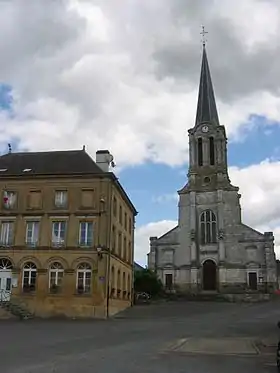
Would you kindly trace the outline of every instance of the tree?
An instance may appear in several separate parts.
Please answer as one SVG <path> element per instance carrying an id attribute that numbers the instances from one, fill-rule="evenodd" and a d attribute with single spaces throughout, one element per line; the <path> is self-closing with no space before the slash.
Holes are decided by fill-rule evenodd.
<path id="1" fill-rule="evenodd" d="M 152 296 L 158 295 L 161 291 L 163 287 L 162 283 L 158 277 L 157 277 L 156 273 L 148 269 L 144 269 L 142 270 L 136 271 L 134 277 L 134 288 L 135 292 L 145 292 L 151 295 Z"/>

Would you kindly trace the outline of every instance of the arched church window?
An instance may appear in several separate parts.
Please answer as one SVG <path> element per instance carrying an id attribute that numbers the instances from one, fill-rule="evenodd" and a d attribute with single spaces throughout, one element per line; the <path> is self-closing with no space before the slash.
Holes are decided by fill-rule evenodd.
<path id="1" fill-rule="evenodd" d="M 214 139 L 215 138 L 211 137 L 209 139 L 209 145 L 210 161 L 210 165 L 214 165 L 215 163 L 215 152 L 214 143 Z"/>
<path id="2" fill-rule="evenodd" d="M 203 211 L 200 217 L 200 234 L 201 244 L 203 245 L 207 244 L 216 243 L 217 241 L 217 223 L 216 216 L 214 212 L 210 210 Z"/>
<path id="3" fill-rule="evenodd" d="M 203 164 L 203 149 L 202 138 L 198 138 L 197 150 L 198 154 L 198 166 L 202 166 Z"/>

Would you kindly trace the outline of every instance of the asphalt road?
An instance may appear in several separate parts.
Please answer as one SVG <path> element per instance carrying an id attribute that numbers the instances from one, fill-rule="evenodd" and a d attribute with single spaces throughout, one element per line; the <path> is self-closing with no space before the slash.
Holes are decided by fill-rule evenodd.
<path id="1" fill-rule="evenodd" d="M 87 373 L 91 372 L 108 373 L 215 373 L 219 372 L 242 373 L 276 372 L 274 347 L 268 347 L 276 343 L 279 333 L 275 326 L 280 317 L 280 302 L 256 304 L 238 304 L 201 302 L 171 303 L 159 305 L 139 306 L 123 313 L 120 317 L 106 321 L 49 321 L 32 320 L 24 321 L 0 321 L 1 340 L 0 345 L 0 373 Z M 254 354 L 237 353 L 231 356 L 223 351 L 224 339 L 232 343 L 232 349 L 239 347 L 242 351 L 242 343 L 237 341 L 249 340 L 261 341 L 268 346 Z M 176 350 L 175 346 L 191 337 L 201 347 L 201 351 L 192 352 L 186 351 L 184 347 Z M 209 338 L 220 345 L 218 352 L 210 353 L 206 342 Z"/>

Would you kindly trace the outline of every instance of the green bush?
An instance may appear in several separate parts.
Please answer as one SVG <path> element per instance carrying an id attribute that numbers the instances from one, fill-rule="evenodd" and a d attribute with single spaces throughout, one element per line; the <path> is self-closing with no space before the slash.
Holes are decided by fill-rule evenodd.
<path id="1" fill-rule="evenodd" d="M 148 269 L 142 269 L 144 270 L 137 271 L 135 272 L 134 277 L 134 288 L 135 292 L 144 292 L 148 293 L 151 297 L 159 295 L 162 291 L 163 287 L 162 282 L 158 278 L 155 272 L 152 271 Z"/>

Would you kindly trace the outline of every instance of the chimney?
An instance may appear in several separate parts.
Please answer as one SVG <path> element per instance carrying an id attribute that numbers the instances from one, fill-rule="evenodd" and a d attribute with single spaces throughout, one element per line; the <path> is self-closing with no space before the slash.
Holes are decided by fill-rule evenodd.
<path id="1" fill-rule="evenodd" d="M 96 153 L 96 164 L 105 172 L 109 172 L 109 167 L 110 165 L 113 161 L 113 157 L 108 150 L 98 150 Z"/>

